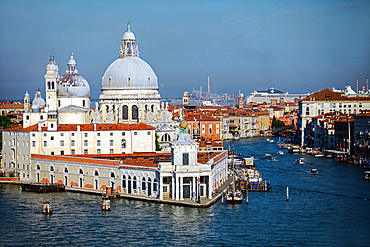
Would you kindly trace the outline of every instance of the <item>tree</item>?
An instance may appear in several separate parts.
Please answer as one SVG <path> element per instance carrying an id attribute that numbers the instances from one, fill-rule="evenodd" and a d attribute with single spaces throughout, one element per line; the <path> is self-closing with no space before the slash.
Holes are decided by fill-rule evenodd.
<path id="1" fill-rule="evenodd" d="M 159 137 L 157 133 L 155 133 L 155 137 L 156 151 L 162 151 L 162 147 L 160 146 L 159 141 L 158 142 Z"/>
<path id="2" fill-rule="evenodd" d="M 285 125 L 283 121 L 277 120 L 275 116 L 274 115 L 272 122 L 272 127 L 271 125 L 272 129 L 273 129 L 281 127 Z"/>

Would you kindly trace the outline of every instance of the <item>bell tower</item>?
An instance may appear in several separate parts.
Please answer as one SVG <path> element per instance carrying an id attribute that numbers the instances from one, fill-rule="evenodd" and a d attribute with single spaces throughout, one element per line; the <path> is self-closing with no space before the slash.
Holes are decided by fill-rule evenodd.
<path id="1" fill-rule="evenodd" d="M 48 110 L 48 112 L 55 113 L 56 113 L 57 109 L 58 109 L 57 94 L 57 80 L 59 76 L 58 74 L 59 70 L 58 67 L 55 62 L 54 57 L 50 56 L 50 59 L 48 64 L 46 67 L 45 81 L 46 87 L 46 106 Z"/>

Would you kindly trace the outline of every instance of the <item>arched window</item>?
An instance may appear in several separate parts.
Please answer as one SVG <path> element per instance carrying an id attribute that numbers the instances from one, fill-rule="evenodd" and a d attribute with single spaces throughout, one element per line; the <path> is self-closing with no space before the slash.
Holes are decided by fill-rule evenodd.
<path id="1" fill-rule="evenodd" d="M 151 106 L 151 111 L 154 112 L 154 105 Z"/>
<path id="2" fill-rule="evenodd" d="M 126 188 L 126 177 L 127 176 L 123 175 L 122 180 L 122 188 Z"/>
<path id="3" fill-rule="evenodd" d="M 115 178 L 115 176 L 114 172 L 111 172 L 111 178 Z"/>
<path id="4" fill-rule="evenodd" d="M 157 181 L 155 178 L 153 181 L 153 191 L 157 191 Z"/>
<path id="5" fill-rule="evenodd" d="M 109 105 L 106 105 L 106 111 L 108 114 L 109 110 Z"/>
<path id="6" fill-rule="evenodd" d="M 145 111 L 148 112 L 148 105 L 145 105 Z"/>
<path id="7" fill-rule="evenodd" d="M 54 171 L 54 167 L 52 166 L 50 166 L 50 171 Z"/>
<path id="8" fill-rule="evenodd" d="M 122 107 L 123 116 L 123 120 L 127 120 L 128 118 L 128 107 L 129 106 L 125 105 Z"/>
<path id="9" fill-rule="evenodd" d="M 83 174 L 83 170 L 81 169 L 79 169 L 79 174 Z"/>
<path id="10" fill-rule="evenodd" d="M 132 105 L 132 119 L 136 120 L 137 118 L 138 120 L 138 108 L 135 104 L 133 107 Z"/>
<path id="11" fill-rule="evenodd" d="M 40 170 L 40 165 L 37 165 L 37 168 L 35 169 Z"/>
<path id="12" fill-rule="evenodd" d="M 48 88 L 50 91 L 51 88 L 50 81 L 48 81 L 47 85 L 48 83 Z"/>
<path id="13" fill-rule="evenodd" d="M 136 176 L 134 176 L 133 181 L 133 189 L 136 190 L 137 188 L 137 181 Z"/>
<path id="14" fill-rule="evenodd" d="M 123 138 L 122 137 L 121 144 L 121 148 L 126 148 L 126 140 Z"/>
<path id="15" fill-rule="evenodd" d="M 51 82 L 52 88 L 53 90 L 54 88 L 54 82 Z"/>
<path id="16" fill-rule="evenodd" d="M 142 178 L 142 190 L 146 190 L 146 187 L 145 178 Z"/>
<path id="17" fill-rule="evenodd" d="M 66 166 L 64 169 L 65 174 L 66 173 L 68 173 L 68 168 Z"/>
<path id="18" fill-rule="evenodd" d="M 99 176 L 99 172 L 96 170 L 95 169 L 94 176 Z"/>

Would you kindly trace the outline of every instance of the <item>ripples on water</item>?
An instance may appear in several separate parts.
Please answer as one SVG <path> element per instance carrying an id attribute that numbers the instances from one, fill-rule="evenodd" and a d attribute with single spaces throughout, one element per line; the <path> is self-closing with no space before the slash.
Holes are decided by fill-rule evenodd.
<path id="1" fill-rule="evenodd" d="M 235 206 L 223 205 L 220 201 L 209 208 L 203 209 L 190 208 L 118 199 L 111 201 L 111 211 L 106 213 L 101 211 L 101 197 L 75 193 L 51 193 L 41 194 L 21 191 L 19 186 L 11 185 L 0 185 L 0 233 L 2 246 L 17 245 L 21 246 L 66 245 L 78 246 L 123 245 L 219 245 L 300 246 L 329 246 L 368 245 L 370 208 L 370 198 L 370 183 L 362 181 L 363 169 L 321 158 L 315 158 L 311 156 L 289 154 L 282 156 L 276 154 L 278 150 L 276 143 L 271 144 L 262 139 L 249 139 L 230 142 L 225 140 L 225 148 L 234 144 L 237 151 L 245 157 L 254 156 L 256 164 L 265 179 L 270 181 L 273 188 L 269 193 L 249 193 L 249 205 L 244 204 Z M 53 214 L 47 217 L 42 214 L 43 201 L 51 201 Z M 278 158 L 278 162 L 273 162 L 263 156 L 267 152 Z M 293 162 L 299 157 L 305 157 L 305 164 L 299 165 Z M 290 201 L 286 202 L 286 186 L 290 186 Z M 315 176 L 310 174 L 311 168 L 317 168 L 320 173 Z"/>

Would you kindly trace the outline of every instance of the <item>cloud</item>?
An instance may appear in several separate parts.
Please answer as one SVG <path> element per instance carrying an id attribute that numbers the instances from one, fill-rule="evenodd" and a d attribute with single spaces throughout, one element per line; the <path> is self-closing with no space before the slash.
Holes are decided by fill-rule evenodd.
<path id="1" fill-rule="evenodd" d="M 227 21 L 233 22 L 250 23 L 254 23 L 262 25 L 266 25 L 273 24 L 270 22 L 265 20 L 252 18 L 247 17 L 243 16 L 227 16 L 223 18 Z"/>
<path id="2" fill-rule="evenodd" d="M 340 8 L 343 8 L 348 9 L 355 8 L 361 6 L 361 3 L 359 2 L 357 3 L 350 3 L 342 4 L 336 7 Z"/>

